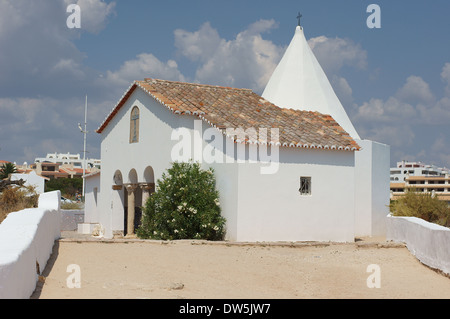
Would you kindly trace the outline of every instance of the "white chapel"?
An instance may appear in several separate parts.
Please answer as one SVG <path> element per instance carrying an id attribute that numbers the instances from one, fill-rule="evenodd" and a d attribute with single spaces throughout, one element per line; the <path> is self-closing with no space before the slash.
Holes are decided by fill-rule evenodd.
<path id="1" fill-rule="evenodd" d="M 86 177 L 87 191 L 95 188 L 95 196 L 87 195 L 85 222 L 79 229 L 88 233 L 97 224 L 105 237 L 133 235 L 140 222 L 141 208 L 154 190 L 158 180 L 174 160 L 193 158 L 205 168 L 212 167 L 215 172 L 222 214 L 226 219 L 226 241 L 320 241 L 351 242 L 360 236 L 384 236 L 389 200 L 389 146 L 360 138 L 308 44 L 301 26 L 297 26 L 292 40 L 261 96 L 250 90 L 149 78 L 134 81 L 97 130 L 101 137 L 102 173 Z"/>

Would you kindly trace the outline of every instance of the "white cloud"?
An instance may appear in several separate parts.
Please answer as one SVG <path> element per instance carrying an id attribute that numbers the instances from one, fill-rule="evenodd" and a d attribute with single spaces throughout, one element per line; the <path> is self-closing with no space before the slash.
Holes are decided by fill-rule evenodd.
<path id="1" fill-rule="evenodd" d="M 83 66 L 78 62 L 77 62 L 72 59 L 66 59 L 62 58 L 51 68 L 51 73 L 56 74 L 60 74 L 58 75 L 72 78 L 76 78 L 80 80 L 85 78 L 86 74 L 83 70 Z"/>
<path id="2" fill-rule="evenodd" d="M 180 29 L 176 29 L 174 32 L 175 38 L 175 46 L 184 56 L 193 61 L 207 61 L 212 56 L 213 56 L 220 45 L 223 41 L 216 30 L 212 28 L 209 22 L 202 25 L 198 31 L 192 32 Z"/>
<path id="3" fill-rule="evenodd" d="M 397 90 L 394 95 L 385 99 L 373 98 L 357 107 L 357 111 L 354 117 L 355 126 L 362 137 L 391 145 L 392 161 L 404 159 L 416 160 L 450 166 L 450 154 L 447 136 L 450 132 L 450 94 L 439 98 L 432 93 L 428 83 L 418 76 L 409 76 L 402 87 Z M 442 70 L 441 77 L 447 84 L 450 79 L 450 64 L 446 63 Z"/>
<path id="4" fill-rule="evenodd" d="M 0 136 L 9 136 L 0 142 L 1 151 L 0 156 L 4 159 L 20 163 L 33 161 L 35 157 L 43 156 L 48 152 L 69 152 L 76 153 L 83 149 L 83 137 L 76 123 L 84 121 L 84 99 L 81 97 L 77 99 L 69 98 L 65 99 L 45 97 L 37 98 L 0 98 Z M 94 132 L 98 125 L 110 110 L 112 102 L 105 102 L 107 105 L 90 101 L 88 111 L 88 129 L 90 133 L 87 138 L 89 155 L 94 156 L 99 153 L 99 137 Z"/>
<path id="5" fill-rule="evenodd" d="M 76 4 L 80 7 L 81 19 L 81 29 L 92 33 L 96 34 L 103 30 L 106 24 L 107 20 L 109 16 L 115 13 L 115 2 L 106 3 L 102 0 L 79 0 L 75 2 L 72 0 L 65 0 L 66 7 L 71 4 Z"/>
<path id="6" fill-rule="evenodd" d="M 410 126 L 406 124 L 388 125 L 383 124 L 374 126 L 369 129 L 363 130 L 364 138 L 367 139 L 387 144 L 394 148 L 399 148 L 404 149 L 409 146 L 413 144 L 415 136 L 414 132 Z"/>
<path id="7" fill-rule="evenodd" d="M 449 96 L 450 96 L 450 63 L 446 63 L 443 68 L 441 74 L 441 79 L 447 83 L 446 90 L 446 95 Z"/>
<path id="8" fill-rule="evenodd" d="M 114 85 L 113 89 L 118 87 L 122 89 L 129 86 L 134 80 L 142 80 L 149 77 L 154 78 L 160 78 L 168 80 L 185 81 L 185 78 L 179 70 L 176 61 L 172 60 L 168 60 L 167 62 L 162 62 L 152 54 L 146 53 L 142 53 L 137 56 L 136 59 L 125 61 L 117 71 L 107 71 L 105 79 L 100 80 L 98 81 L 104 85 Z"/>
<path id="9" fill-rule="evenodd" d="M 358 69 L 365 69 L 367 66 L 367 52 L 361 48 L 361 46 L 348 39 L 338 38 L 329 38 L 325 36 L 319 36 L 308 40 L 308 43 L 325 72 L 329 75 L 335 74 L 344 66 L 356 67 Z"/>
<path id="10" fill-rule="evenodd" d="M 262 34 L 276 27 L 275 20 L 261 20 L 254 23 L 231 40 L 222 39 L 216 30 L 208 23 L 203 24 L 198 31 L 192 32 L 181 30 L 175 30 L 175 43 L 178 50 L 181 54 L 193 61 L 201 62 L 196 72 L 195 81 L 205 83 L 229 86 L 250 88 L 258 92 L 263 90 L 282 55 L 284 49 L 262 38 Z"/>
<path id="11" fill-rule="evenodd" d="M 418 114 L 417 110 L 411 105 L 402 101 L 395 97 L 390 97 L 385 101 L 379 99 L 373 98 L 368 101 L 363 103 L 358 109 L 356 114 L 353 120 L 369 123 L 377 122 L 392 123 L 401 123 L 407 121 L 413 122 Z"/>
<path id="12" fill-rule="evenodd" d="M 102 0 L 68 0 L 50 1 L 46 0 L 18 1 L 0 0 L 0 96 L 14 96 L 19 97 L 26 92 L 30 95 L 61 95 L 76 93 L 78 88 L 84 90 L 88 86 L 89 78 L 95 78 L 98 72 L 88 69 L 83 63 L 85 56 L 72 41 L 81 35 L 78 29 L 69 29 L 65 23 L 70 13 L 65 12 L 68 4 L 77 3 L 81 7 L 82 31 L 97 33 L 105 26 L 109 18 L 114 12 L 115 2 L 106 3 Z"/>
<path id="13" fill-rule="evenodd" d="M 450 121 L 450 97 L 445 96 L 439 99 L 434 96 L 430 89 L 429 84 L 424 81 L 421 77 L 415 76 L 409 76 L 406 80 L 404 85 L 392 96 L 385 100 L 373 98 L 359 106 L 354 120 L 369 123 L 383 122 L 398 123 L 409 123 L 409 125 L 423 124 L 436 125 L 448 124 Z M 445 78 L 447 70 L 449 63 L 444 66 L 441 76 Z"/>
<path id="14" fill-rule="evenodd" d="M 425 103 L 432 103 L 435 99 L 432 93 L 428 84 L 421 77 L 417 76 L 409 76 L 406 80 L 404 86 L 397 91 L 396 96 L 402 101 L 414 104 Z"/>

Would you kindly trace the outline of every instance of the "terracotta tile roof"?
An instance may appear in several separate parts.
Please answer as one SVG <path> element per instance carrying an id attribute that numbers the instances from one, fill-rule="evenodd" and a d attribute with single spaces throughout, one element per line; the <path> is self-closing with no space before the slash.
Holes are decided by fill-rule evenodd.
<path id="1" fill-rule="evenodd" d="M 325 115 L 320 113 L 281 108 L 269 102 L 248 89 L 239 89 L 226 87 L 152 79 L 146 79 L 142 81 L 135 81 L 126 92 L 116 106 L 97 130 L 100 134 L 138 86 L 175 114 L 182 114 L 195 115 L 226 135 L 226 128 L 241 128 L 245 129 L 253 128 L 257 131 L 261 128 L 266 128 L 268 136 L 266 140 L 272 144 L 270 136 L 270 128 L 279 128 L 279 146 L 347 150 L 360 150 L 359 146 L 330 115 Z M 263 141 L 255 141 L 246 137 L 245 143 L 263 143 Z M 245 142 L 239 140 L 235 142 Z"/>
<path id="2" fill-rule="evenodd" d="M 73 175 L 83 175 L 84 172 L 82 168 L 72 168 L 62 167 L 58 170 L 61 172 L 62 172 Z M 86 169 L 86 174 L 89 174 L 90 172 L 90 170 L 88 169 Z"/>

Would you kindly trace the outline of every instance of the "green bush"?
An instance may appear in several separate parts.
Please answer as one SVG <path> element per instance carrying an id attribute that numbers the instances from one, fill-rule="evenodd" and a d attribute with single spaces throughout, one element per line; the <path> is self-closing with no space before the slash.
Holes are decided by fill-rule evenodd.
<path id="1" fill-rule="evenodd" d="M 215 187 L 215 179 L 213 169 L 201 170 L 199 163 L 180 163 L 176 162 L 162 175 L 162 179 L 157 181 L 156 191 L 150 196 L 143 209 L 141 224 L 136 233 L 141 238 L 160 239 L 165 240 L 188 239 L 223 240 L 225 220 L 221 215 L 219 200 L 219 194 Z"/>
<path id="2" fill-rule="evenodd" d="M 420 193 L 413 191 L 408 191 L 400 199 L 390 202 L 390 211 L 395 216 L 408 216 L 417 217 L 430 222 L 438 224 L 443 226 L 450 227 L 450 209 L 445 201 L 441 201 L 436 197 L 432 197 L 430 193 Z"/>

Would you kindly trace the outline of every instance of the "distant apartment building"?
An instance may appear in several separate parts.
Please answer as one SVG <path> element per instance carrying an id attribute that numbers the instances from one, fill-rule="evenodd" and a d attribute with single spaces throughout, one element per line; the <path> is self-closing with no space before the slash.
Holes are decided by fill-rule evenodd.
<path id="1" fill-rule="evenodd" d="M 447 201 L 450 206 L 450 184 L 449 169 L 444 168 L 440 168 L 434 165 L 428 165 L 418 162 L 411 162 L 403 161 L 397 163 L 397 167 L 390 169 L 390 183 L 391 199 L 395 200 L 404 195 L 406 191 L 411 190 L 422 193 L 429 193 L 441 200 Z"/>
<path id="2" fill-rule="evenodd" d="M 60 153 L 48 153 L 45 158 L 36 158 L 34 163 L 55 163 L 61 165 L 71 165 L 75 168 L 83 168 L 83 159 L 80 154 Z M 92 168 L 101 169 L 101 159 L 90 159 L 86 158 L 86 169 L 94 169 Z"/>
<path id="3" fill-rule="evenodd" d="M 390 179 L 391 183 L 394 182 L 404 182 L 407 176 L 443 176 L 449 173 L 450 169 L 444 168 L 440 168 L 434 165 L 429 165 L 419 162 L 414 162 L 400 161 L 402 162 L 397 162 L 397 166 L 394 168 L 390 168 Z"/>
<path id="4" fill-rule="evenodd" d="M 72 164 L 64 164 L 44 162 L 38 163 L 40 162 L 29 165 L 30 169 L 34 170 L 38 175 L 45 177 L 49 179 L 67 178 L 71 178 L 82 177 L 85 171 L 81 168 L 77 168 Z M 86 175 L 100 170 L 94 167 L 95 168 L 90 168 L 86 169 Z"/>

